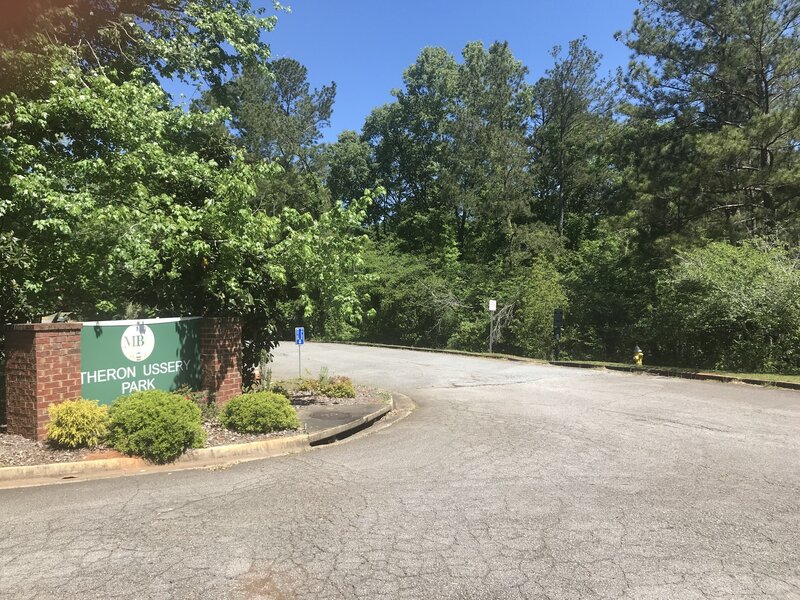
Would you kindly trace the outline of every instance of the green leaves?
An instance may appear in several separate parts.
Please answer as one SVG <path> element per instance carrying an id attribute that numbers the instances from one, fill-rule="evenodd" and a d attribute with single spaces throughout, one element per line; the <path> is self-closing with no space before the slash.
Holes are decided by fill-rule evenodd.
<path id="1" fill-rule="evenodd" d="M 723 2 L 675 0 L 660 2 L 646 0 L 624 40 L 639 56 L 624 79 L 632 103 L 626 108 L 635 142 L 636 194 L 653 198 L 655 209 L 643 215 L 648 223 L 668 220 L 662 230 L 692 233 L 693 227 L 708 230 L 713 238 L 735 241 L 755 235 L 770 236 L 796 241 L 800 232 L 797 214 L 800 173 L 796 140 L 800 131 L 800 74 L 795 66 L 800 62 L 800 35 L 797 28 L 798 10 L 795 3 L 778 0 L 727 0 Z M 660 126 L 656 136 L 651 136 L 653 124 Z"/>
<path id="2" fill-rule="evenodd" d="M 272 190 L 293 188 L 293 162 L 310 154 L 318 135 L 305 129 L 309 122 L 324 123 L 329 116 L 333 89 L 325 88 L 319 97 L 307 91 L 304 68 L 290 60 L 275 61 L 280 97 L 306 90 L 308 96 L 297 109 L 297 131 L 285 124 L 278 133 L 304 149 L 281 167 L 272 155 L 254 156 L 238 144 L 227 128 L 234 114 L 223 104 L 185 109 L 174 106 L 153 75 L 187 77 L 219 91 L 225 80 L 245 70 L 259 73 L 269 54 L 259 35 L 274 25 L 244 0 L 189 0 L 122 3 L 111 0 L 89 15 L 74 7 L 29 15 L 33 29 L 16 28 L 0 41 L 0 182 L 0 272 L 0 318 L 3 322 L 32 319 L 63 309 L 78 318 L 188 314 L 234 315 L 245 319 L 246 359 L 275 342 L 279 325 L 307 315 L 311 333 L 346 333 L 360 318 L 360 297 L 355 291 L 364 240 L 359 228 L 370 199 L 368 195 L 320 215 L 329 201 L 313 172 L 305 189 L 318 188 L 295 205 L 283 201 L 264 202 Z M 37 36 L 35 29 L 49 28 L 49 38 Z"/>
<path id="3" fill-rule="evenodd" d="M 739 246 L 718 242 L 681 254 L 679 262 L 659 280 L 659 303 L 653 314 L 653 327 L 659 334 L 659 345 L 676 350 L 680 358 L 692 357 L 693 362 L 721 369 L 761 372 L 794 372 L 800 369 L 800 305 L 800 264 L 784 249 L 757 240 Z"/>

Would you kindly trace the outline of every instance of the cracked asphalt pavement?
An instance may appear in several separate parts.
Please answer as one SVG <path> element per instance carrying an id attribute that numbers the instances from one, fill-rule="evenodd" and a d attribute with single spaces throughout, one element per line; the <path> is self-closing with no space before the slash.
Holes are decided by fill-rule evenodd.
<path id="1" fill-rule="evenodd" d="M 303 366 L 314 374 L 323 366 L 361 382 L 405 393 L 415 400 L 418 408 L 403 420 L 358 438 L 301 454 L 234 465 L 224 469 L 187 471 L 0 491 L 0 598 L 439 598 L 470 599 L 518 598 L 583 599 L 606 598 L 800 598 L 800 392 L 500 361 L 471 357 L 340 345 L 308 344 L 303 349 Z M 286 343 L 276 351 L 275 377 L 296 376 L 297 350 Z"/>

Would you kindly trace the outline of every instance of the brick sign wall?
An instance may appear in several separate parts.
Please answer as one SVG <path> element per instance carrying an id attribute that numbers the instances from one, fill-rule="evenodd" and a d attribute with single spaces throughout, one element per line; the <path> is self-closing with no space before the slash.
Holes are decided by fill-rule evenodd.
<path id="1" fill-rule="evenodd" d="M 82 327 L 80 323 L 40 323 L 13 326 L 6 336 L 6 397 L 8 432 L 34 439 L 44 439 L 48 406 L 63 401 L 81 396 L 80 370 L 80 332 Z"/>
<path id="2" fill-rule="evenodd" d="M 172 389 L 183 383 L 206 390 L 222 405 L 241 392 L 240 356 L 241 352 L 241 327 L 238 319 L 222 318 L 201 318 L 193 324 L 179 327 L 184 332 L 194 328 L 186 349 L 174 344 L 166 330 L 161 351 L 168 354 L 155 354 L 155 347 L 144 359 L 138 344 L 152 341 L 132 337 L 124 349 L 123 333 L 132 325 L 127 323 L 115 327 L 114 322 L 90 323 L 40 323 L 9 326 L 6 332 L 6 396 L 8 432 L 39 440 L 46 438 L 47 409 L 50 405 L 84 396 L 107 402 L 140 386 L 147 388 Z M 105 336 L 106 351 L 110 356 L 108 366 L 87 364 L 82 373 L 82 336 L 88 326 L 97 338 Z M 139 321 L 143 333 L 145 324 L 152 330 L 157 322 L 174 329 L 181 319 Z M 107 389 L 86 384 L 109 383 L 109 368 L 114 372 L 114 384 Z M 103 398 L 92 398 L 92 389 L 96 394 L 103 393 Z M 102 334 L 98 327 L 108 328 Z M 133 368 L 133 377 L 127 377 Z M 125 352 L 131 355 L 127 361 Z"/>

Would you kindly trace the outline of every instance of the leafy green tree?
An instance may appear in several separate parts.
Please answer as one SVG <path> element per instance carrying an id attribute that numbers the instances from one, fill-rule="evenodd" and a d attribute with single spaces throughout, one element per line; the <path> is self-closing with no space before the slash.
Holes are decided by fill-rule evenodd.
<path id="1" fill-rule="evenodd" d="M 386 195 L 373 217 L 373 224 L 380 224 L 384 232 L 395 234 L 401 243 L 408 244 L 404 249 L 426 252 L 437 252 L 441 244 L 447 245 L 453 229 L 451 212 L 440 202 L 439 181 L 448 149 L 448 134 L 445 130 L 445 123 L 452 110 L 454 88 L 456 83 L 457 66 L 453 58 L 442 48 L 425 48 L 415 62 L 403 75 L 404 89 L 395 91 L 396 101 L 377 109 L 368 117 L 364 127 L 364 137 L 373 148 L 376 174 L 380 183 L 386 190 Z"/>
<path id="2" fill-rule="evenodd" d="M 569 309 L 565 316 L 564 344 L 566 353 L 577 359 L 592 359 L 629 361 L 634 345 L 638 344 L 645 348 L 649 357 L 651 335 L 642 322 L 653 302 L 655 279 L 662 265 L 658 259 L 647 255 L 637 242 L 638 233 L 635 227 L 635 214 L 629 214 L 622 217 L 604 219 L 599 225 L 596 237 L 582 241 L 576 250 L 565 255 L 559 261 L 560 270 L 564 275 L 564 284 L 569 303 Z"/>
<path id="3" fill-rule="evenodd" d="M 454 240 L 459 253 L 478 253 L 505 247 L 514 223 L 526 214 L 529 206 L 526 134 L 530 115 L 529 87 L 524 80 L 527 69 L 513 57 L 506 43 L 495 43 L 487 49 L 479 42 L 465 46 L 461 65 L 442 48 L 426 48 L 404 74 L 404 88 L 395 92 L 396 101 L 374 111 L 365 124 L 364 136 L 373 148 L 376 174 L 388 194 L 379 220 L 410 248 L 428 253 L 438 253 L 451 247 Z"/>
<path id="4" fill-rule="evenodd" d="M 609 213 L 615 175 L 609 154 L 604 148 L 612 126 L 611 113 L 614 98 L 609 82 L 598 77 L 597 73 L 601 56 L 587 47 L 585 37 L 570 42 L 566 56 L 562 56 L 562 48 L 556 47 L 552 53 L 554 64 L 534 87 L 535 117 L 533 136 L 534 169 L 537 202 L 535 213 L 546 222 L 554 224 L 561 236 L 568 230 L 574 244 L 585 235 L 588 224 Z"/>
<path id="5" fill-rule="evenodd" d="M 568 303 L 561 275 L 552 261 L 540 257 L 512 283 L 516 294 L 516 305 L 510 326 L 514 349 L 526 356 L 544 359 L 552 359 L 554 343 L 553 315 L 555 309 L 568 310 Z"/>
<path id="6" fill-rule="evenodd" d="M 275 160 L 285 168 L 295 165 L 305 172 L 313 172 L 311 163 L 318 142 L 322 136 L 321 129 L 329 124 L 334 102 L 336 87 L 335 83 L 312 91 L 307 80 L 307 68 L 294 59 L 282 58 L 245 71 L 226 85 L 225 97 L 232 112 L 232 125 L 242 145 L 250 156 Z"/>
<path id="7" fill-rule="evenodd" d="M 367 143 L 361 140 L 356 132 L 349 130 L 344 130 L 339 136 L 336 143 L 330 145 L 326 151 L 328 168 L 327 185 L 334 200 L 342 203 L 346 203 L 360 196 L 366 189 L 376 187 L 370 147 Z M 374 214 L 369 220 L 377 223 L 380 217 Z"/>
<path id="8" fill-rule="evenodd" d="M 322 135 L 321 130 L 329 124 L 335 96 L 335 83 L 312 91 L 307 80 L 307 68 L 292 58 L 282 58 L 274 61 L 245 68 L 244 72 L 219 87 L 209 89 L 197 104 L 197 109 L 208 110 L 223 106 L 231 111 L 230 126 L 231 134 L 238 145 L 245 150 L 246 160 L 254 162 L 268 161 L 280 166 L 280 174 L 259 181 L 258 199 L 259 206 L 276 216 L 285 207 L 308 211 L 319 217 L 330 205 L 330 197 L 322 182 L 324 174 L 324 159 L 319 142 Z"/>
<path id="9" fill-rule="evenodd" d="M 528 69 L 513 57 L 507 43 L 494 43 L 486 50 L 481 43 L 470 43 L 463 50 L 464 63 L 459 68 L 458 90 L 452 125 L 452 156 L 450 166 L 443 179 L 446 183 L 445 192 L 456 210 L 456 234 L 459 248 L 468 260 L 498 252 L 505 254 L 516 224 L 526 222 L 530 214 L 530 187 L 529 152 L 526 137 L 531 118 L 530 87 L 525 81 Z"/>
<path id="10" fill-rule="evenodd" d="M 177 77 L 213 86 L 220 85 L 228 76 L 240 73 L 245 66 L 258 65 L 269 58 L 269 46 L 259 38 L 262 32 L 271 31 L 277 21 L 274 16 L 264 17 L 264 8 L 254 8 L 249 0 L 77 0 L 71 3 L 60 0 L 33 0 L 29 2 L 8 2 L 0 6 L 0 22 L 5 23 L 0 33 L 0 43 L 4 48 L 22 51 L 15 59 L 33 60 L 27 52 L 34 53 L 55 43 L 70 49 L 77 65 L 84 71 L 105 70 L 124 81 L 136 69 L 145 69 L 149 79 Z M 15 81 L 3 77 L 2 81 L 17 85 Z M 0 88 L 0 92 L 16 88 Z"/>
<path id="11" fill-rule="evenodd" d="M 363 338 L 373 341 L 431 347 L 442 346 L 446 343 L 465 306 L 461 299 L 461 284 L 457 267 L 451 263 L 449 268 L 426 257 L 399 251 L 397 242 L 385 239 L 369 249 L 366 255 L 366 269 L 372 275 L 363 281 L 363 294 L 369 297 L 367 315 L 360 333 Z"/>
<path id="12" fill-rule="evenodd" d="M 284 173 L 277 160 L 252 160 L 227 131 L 232 115 L 226 107 L 188 111 L 175 107 L 154 76 L 182 76 L 222 90 L 226 79 L 261 62 L 269 52 L 259 37 L 273 22 L 256 16 L 246 1 L 111 2 L 43 3 L 0 42 L 0 244 L 4 251 L 0 261 L 0 317 L 5 321 L 25 320 L 64 309 L 89 318 L 121 316 L 135 307 L 136 316 L 175 314 L 236 315 L 244 318 L 245 363 L 255 363 L 260 351 L 276 341 L 280 324 L 304 318 L 316 334 L 347 332 L 360 319 L 359 297 L 354 291 L 364 237 L 359 227 L 371 198 L 365 195 L 316 216 L 290 207 L 275 212 L 258 193 Z M 133 38 L 119 46 L 115 34 Z"/>
<path id="13" fill-rule="evenodd" d="M 0 226 L 0 288 L 7 292 L 0 303 L 0 316 L 5 322 L 26 319 L 46 311 L 85 306 L 98 288 L 114 299 L 131 270 L 143 269 L 150 256 L 131 259 L 129 249 L 109 250 L 114 238 L 129 248 L 136 245 L 140 232 L 155 227 L 145 218 L 156 204 L 155 219 L 163 207 L 157 200 L 173 194 L 197 194 L 188 203 L 200 201 L 220 183 L 207 176 L 215 163 L 223 169 L 232 162 L 228 150 L 209 133 L 209 123 L 222 116 L 218 113 L 207 118 L 173 112 L 155 77 L 181 77 L 213 85 L 226 74 L 267 57 L 268 47 L 258 38 L 261 31 L 271 29 L 274 20 L 251 12 L 249 2 L 221 3 L 211 0 L 132 2 L 87 0 L 74 3 L 40 0 L 28 3 L 4 3 L 0 39 Z M 110 282 L 102 272 L 112 268 L 94 263 L 111 255 L 125 263 Z M 78 263 L 87 272 L 98 272 L 97 279 L 76 273 Z M 136 228 L 131 221 L 135 217 L 144 222 Z M 103 309 L 116 302 L 103 299 Z M 71 299 L 64 297 L 71 290 L 77 291 Z M 146 195 L 153 195 L 146 203 L 139 201 Z"/>

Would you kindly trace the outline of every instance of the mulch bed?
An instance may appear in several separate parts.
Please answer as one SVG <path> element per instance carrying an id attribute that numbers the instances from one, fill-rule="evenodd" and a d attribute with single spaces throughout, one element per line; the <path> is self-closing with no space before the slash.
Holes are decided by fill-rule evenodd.
<path id="1" fill-rule="evenodd" d="M 101 446 L 91 449 L 55 449 L 46 442 L 38 442 L 16 435 L 11 435 L 0 430 L 0 467 L 23 466 L 52 463 L 57 463 L 118 457 L 120 453 L 112 449 Z M 292 392 L 291 401 L 295 407 L 312 406 L 353 405 L 375 403 L 386 400 L 386 395 L 372 388 L 356 386 L 356 398 L 331 398 L 312 392 Z M 244 443 L 286 436 L 295 435 L 298 430 L 289 430 L 265 434 L 247 434 L 226 430 L 217 420 L 210 420 L 202 423 L 207 435 L 206 447 L 211 447 L 231 444 Z"/>

